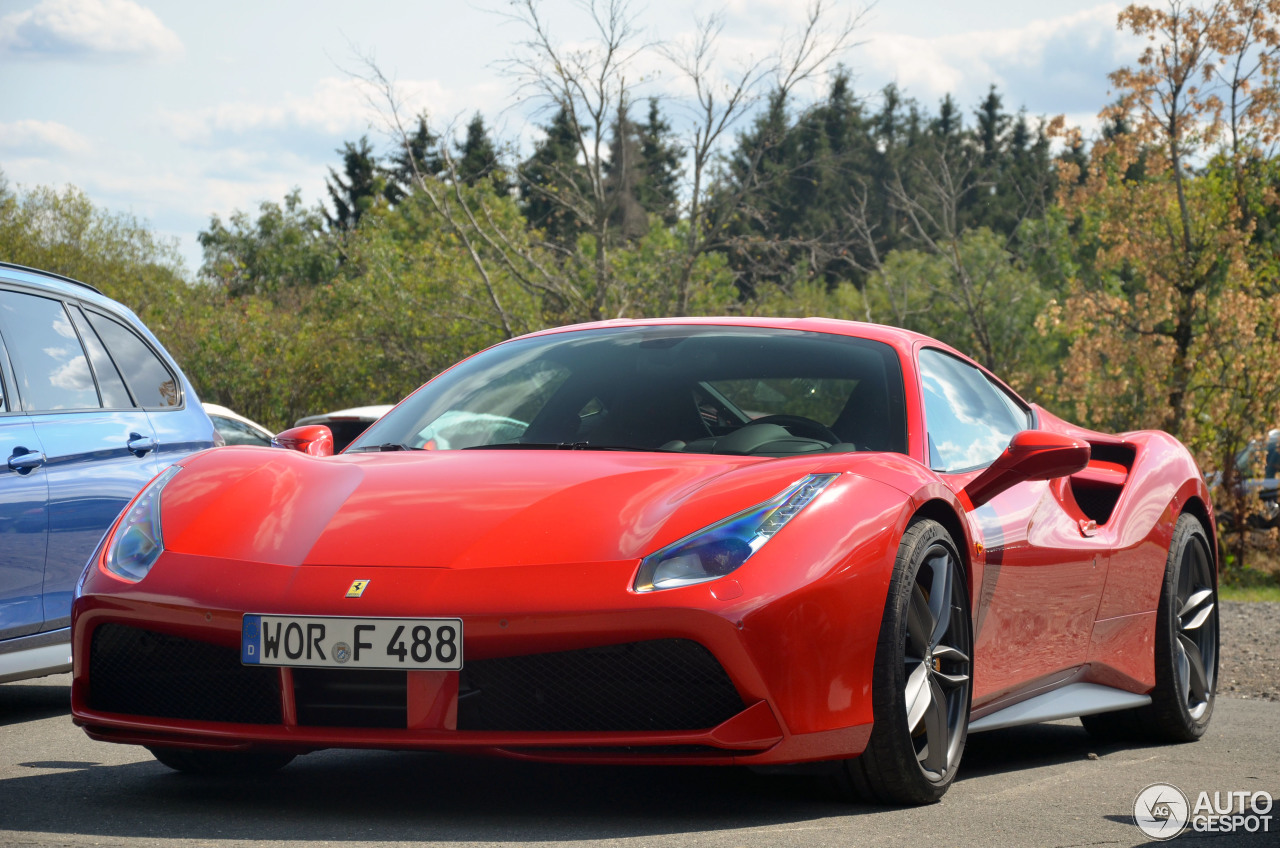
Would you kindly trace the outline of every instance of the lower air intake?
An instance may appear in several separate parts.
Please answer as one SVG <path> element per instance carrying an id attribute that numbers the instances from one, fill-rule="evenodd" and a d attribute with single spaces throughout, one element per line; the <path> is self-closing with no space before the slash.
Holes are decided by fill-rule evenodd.
<path id="1" fill-rule="evenodd" d="M 404 671 L 389 670 L 294 668 L 292 673 L 299 726 L 316 726 L 370 728 L 407 728 L 407 677 Z"/>
<path id="2" fill-rule="evenodd" d="M 664 639 L 604 647 L 517 657 L 468 661 L 461 673 L 458 712 L 458 730 L 603 732 L 608 731 L 669 731 L 709 729 L 745 709 L 743 701 L 714 654 L 694 640 Z"/>
<path id="3" fill-rule="evenodd" d="M 281 725 L 282 719 L 278 669 L 241 666 L 239 650 L 110 622 L 95 629 L 91 643 L 88 702 L 93 709 L 124 714 L 192 720 Z"/>

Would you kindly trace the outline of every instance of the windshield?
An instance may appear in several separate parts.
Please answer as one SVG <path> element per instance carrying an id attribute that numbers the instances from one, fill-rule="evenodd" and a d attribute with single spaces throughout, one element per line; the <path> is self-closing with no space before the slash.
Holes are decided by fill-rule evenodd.
<path id="1" fill-rule="evenodd" d="M 906 430 L 901 369 L 894 349 L 880 342 L 805 331 L 723 326 L 645 326 L 583 330 L 516 340 L 482 352 L 429 383 L 366 431 L 349 450 L 408 449 L 608 449 L 783 456 L 826 451 L 876 450 L 906 453 Z"/>

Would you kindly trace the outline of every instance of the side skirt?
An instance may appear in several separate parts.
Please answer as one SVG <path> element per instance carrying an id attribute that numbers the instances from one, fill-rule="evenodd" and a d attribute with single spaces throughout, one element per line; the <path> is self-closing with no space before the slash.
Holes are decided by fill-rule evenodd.
<path id="1" fill-rule="evenodd" d="M 0 683 L 63 673 L 72 670 L 70 638 L 70 628 L 62 629 L 0 642 Z"/>
<path id="2" fill-rule="evenodd" d="M 971 733 L 1133 708 L 1151 704 L 1150 695 L 1141 695 L 1092 683 L 1072 683 L 989 714 L 970 723 L 968 728 Z"/>

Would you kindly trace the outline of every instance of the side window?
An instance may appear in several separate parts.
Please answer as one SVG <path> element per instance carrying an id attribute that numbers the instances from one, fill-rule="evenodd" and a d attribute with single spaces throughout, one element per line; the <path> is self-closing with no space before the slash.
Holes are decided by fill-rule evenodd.
<path id="1" fill-rule="evenodd" d="M 10 411 L 8 395 L 6 389 L 7 373 L 7 369 L 5 365 L 7 361 L 7 353 L 5 349 L 3 339 L 0 337 L 0 412 L 5 412 Z"/>
<path id="2" fill-rule="evenodd" d="M 1014 434 L 1030 426 L 1028 418 L 1005 393 L 976 368 L 940 351 L 925 348 L 919 358 L 930 452 L 930 466 L 937 471 L 954 472 L 985 466 L 995 460 L 1005 448 Z"/>
<path id="3" fill-rule="evenodd" d="M 98 337 L 78 307 L 73 306 L 70 310 L 73 321 L 83 340 L 98 383 L 104 407 L 111 409 L 131 409 L 134 405 L 118 371 Z"/>
<path id="4" fill-rule="evenodd" d="M 77 334 L 61 301 L 0 289 L 0 319 L 25 411 L 44 411 L 99 408 L 100 402 L 91 371 Z"/>
<path id="5" fill-rule="evenodd" d="M 145 408 L 161 408 L 179 406 L 182 400 L 177 380 L 167 367 L 143 340 L 120 323 L 94 312 L 89 312 L 89 321 L 106 347 L 138 404 Z"/>
<path id="6" fill-rule="evenodd" d="M 221 416 L 210 416 L 217 430 L 222 434 L 227 445 L 247 445 L 270 446 L 270 440 L 264 438 L 258 433 L 239 421 Z"/>

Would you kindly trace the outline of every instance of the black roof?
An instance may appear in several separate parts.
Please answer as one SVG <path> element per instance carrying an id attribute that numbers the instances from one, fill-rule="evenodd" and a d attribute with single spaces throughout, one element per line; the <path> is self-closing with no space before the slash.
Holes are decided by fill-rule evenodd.
<path id="1" fill-rule="evenodd" d="M 7 268 L 54 278 L 60 281 L 80 286 L 100 295 L 103 294 L 99 289 L 92 285 L 63 275 L 10 262 L 0 261 L 0 268 Z"/>

